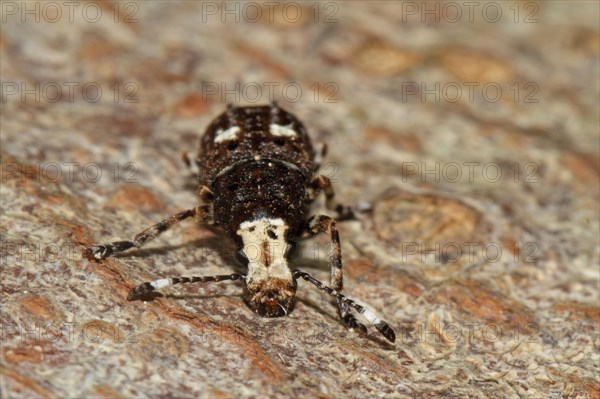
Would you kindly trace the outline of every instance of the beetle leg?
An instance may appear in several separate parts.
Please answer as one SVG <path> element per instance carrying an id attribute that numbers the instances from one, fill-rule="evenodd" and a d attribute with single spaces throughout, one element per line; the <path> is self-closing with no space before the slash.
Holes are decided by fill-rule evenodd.
<path id="1" fill-rule="evenodd" d="M 335 211 L 339 215 L 337 219 L 341 221 L 345 220 L 356 219 L 356 214 L 352 207 L 338 203 L 335 199 L 335 194 L 330 179 L 323 175 L 318 175 L 310 184 L 309 199 L 314 200 L 323 191 L 325 195 L 327 209 Z"/>
<path id="2" fill-rule="evenodd" d="M 178 223 L 190 217 L 195 217 L 198 222 L 210 223 L 213 220 L 209 205 L 205 205 L 194 208 L 183 211 L 171 216 L 164 220 L 150 227 L 135 235 L 131 241 L 118 241 L 105 244 L 98 244 L 86 248 L 86 255 L 94 259 L 99 260 L 104 259 L 109 256 L 114 255 L 132 248 L 139 248 L 155 238 L 162 233 Z"/>

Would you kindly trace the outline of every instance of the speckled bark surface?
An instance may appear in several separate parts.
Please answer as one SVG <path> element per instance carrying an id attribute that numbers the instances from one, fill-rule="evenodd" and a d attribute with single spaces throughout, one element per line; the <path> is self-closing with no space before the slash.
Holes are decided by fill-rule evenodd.
<path id="1" fill-rule="evenodd" d="M 94 10 L 74 7 L 72 23 L 66 8 L 57 23 L 21 19 L 22 2 L 3 2 L 0 36 L 2 182 L 1 187 L 1 397 L 451 397 L 599 397 L 600 310 L 599 305 L 599 14 L 597 2 L 497 2 L 503 17 L 495 23 L 493 9 L 483 18 L 483 4 L 474 10 L 472 23 L 466 4 L 456 3 L 464 15 L 457 23 L 452 9 L 426 16 L 423 3 L 365 2 L 324 3 L 318 9 L 307 3 L 298 22 L 291 7 L 284 16 L 279 2 L 256 23 L 252 9 L 240 9 L 240 23 L 217 6 L 216 13 L 197 2 L 98 3 L 103 16 L 93 24 Z M 325 173 L 334 179 L 338 197 L 346 203 L 373 202 L 373 212 L 356 221 L 339 224 L 345 263 L 345 292 L 364 302 L 392 324 L 399 338 L 393 347 L 375 335 L 363 339 L 343 329 L 331 301 L 301 281 L 296 309 L 285 319 L 260 319 L 242 303 L 240 283 L 179 286 L 148 302 L 126 302 L 127 290 L 144 281 L 167 276 L 223 274 L 238 270 L 225 237 L 201 226 L 186 222 L 143 249 L 97 263 L 81 258 L 84 246 L 127 237 L 177 211 L 197 205 L 193 184 L 179 157 L 182 151 L 195 151 L 198 135 L 229 101 L 248 105 L 255 97 L 255 86 L 262 87 L 262 102 L 270 100 L 265 82 L 278 82 L 274 97 L 305 122 L 314 140 L 330 144 Z M 297 265 L 325 280 L 328 276 L 324 237 L 305 243 Z M 209 94 L 213 86 L 245 84 L 241 95 Z M 103 90 L 96 102 L 93 83 Z M 57 17 L 47 8 L 46 20 Z M 514 3 L 520 12 L 515 23 Z"/>

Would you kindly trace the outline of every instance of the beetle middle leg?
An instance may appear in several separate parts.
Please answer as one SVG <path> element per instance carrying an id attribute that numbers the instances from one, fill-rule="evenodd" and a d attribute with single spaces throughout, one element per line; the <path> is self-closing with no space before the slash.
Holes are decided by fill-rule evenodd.
<path id="1" fill-rule="evenodd" d="M 212 213 L 210 205 L 203 205 L 198 207 L 186 210 L 173 215 L 135 235 L 130 241 L 117 241 L 105 244 L 99 244 L 91 246 L 86 249 L 86 253 L 97 260 L 105 259 L 106 257 L 117 254 L 132 248 L 139 248 L 155 238 L 162 233 L 178 223 L 191 217 L 193 217 L 199 222 L 209 223 L 212 222 Z"/>
<path id="2" fill-rule="evenodd" d="M 308 220 L 306 227 L 305 236 L 309 237 L 320 233 L 329 232 L 331 237 L 331 242 L 333 245 L 333 252 L 331 258 L 331 287 L 338 292 L 342 290 L 343 286 L 342 257 L 341 250 L 341 246 L 335 220 L 329 216 L 323 215 L 314 216 Z M 338 298 L 337 302 L 338 306 L 339 314 L 347 328 L 351 330 L 357 329 L 362 334 L 366 334 L 366 328 L 363 324 L 359 323 L 355 317 L 350 311 L 348 303 L 343 301 Z"/>

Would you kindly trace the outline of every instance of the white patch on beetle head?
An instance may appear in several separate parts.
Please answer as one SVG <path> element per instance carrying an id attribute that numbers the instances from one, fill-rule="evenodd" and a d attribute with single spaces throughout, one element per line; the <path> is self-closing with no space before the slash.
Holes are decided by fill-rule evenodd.
<path id="1" fill-rule="evenodd" d="M 215 136 L 214 143 L 221 143 L 221 142 L 234 140 L 238 138 L 238 133 L 242 130 L 237 126 L 233 126 L 225 130 L 221 129 L 218 129 Z"/>
<path id="2" fill-rule="evenodd" d="M 286 126 L 282 126 L 277 124 L 270 124 L 269 129 L 270 127 L 270 132 L 273 136 L 286 137 L 293 137 L 297 136 L 297 135 L 296 131 L 292 129 L 293 124 L 291 122 L 290 124 Z"/>
<path id="3" fill-rule="evenodd" d="M 285 255 L 288 245 L 285 238 L 285 234 L 288 227 L 281 218 L 261 218 L 250 221 L 246 221 L 240 224 L 237 234 L 241 236 L 244 244 L 242 251 L 248 260 L 248 271 L 246 279 L 247 283 L 254 283 L 272 278 L 290 280 L 291 282 L 292 277 L 291 270 L 289 269 Z"/>

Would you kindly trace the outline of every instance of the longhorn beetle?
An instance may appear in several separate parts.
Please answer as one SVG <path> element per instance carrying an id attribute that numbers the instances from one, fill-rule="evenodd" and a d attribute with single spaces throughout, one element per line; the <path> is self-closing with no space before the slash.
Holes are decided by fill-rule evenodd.
<path id="1" fill-rule="evenodd" d="M 176 284 L 187 283 L 243 280 L 244 284 L 244 299 L 255 312 L 264 317 L 278 317 L 287 315 L 294 303 L 298 279 L 302 278 L 336 299 L 340 317 L 348 329 L 366 334 L 366 327 L 357 321 L 350 309 L 356 310 L 390 342 L 395 342 L 395 333 L 387 323 L 359 304 L 340 293 L 343 285 L 341 247 L 335 219 L 322 215 L 307 218 L 309 206 L 321 191 L 325 193 L 327 207 L 337 213 L 340 220 L 355 217 L 352 208 L 336 203 L 330 180 L 322 175 L 315 176 L 319 166 L 320 157 L 325 154 L 325 147 L 317 154 L 302 123 L 293 115 L 273 102 L 269 105 L 240 107 L 231 105 L 209 125 L 200 142 L 199 151 L 194 162 L 199 171 L 200 188 L 198 192 L 201 205 L 175 214 L 135 235 L 131 241 L 120 241 L 92 246 L 86 249 L 88 257 L 99 260 L 133 248 L 141 247 L 177 223 L 192 217 L 199 222 L 220 226 L 234 241 L 239 254 L 247 267 L 247 274 L 165 278 L 138 285 L 129 292 L 127 300 L 135 300 L 153 291 Z M 288 261 L 293 250 L 293 239 L 312 236 L 323 232 L 329 232 L 334 249 L 331 259 L 331 286 L 327 286 L 303 271 L 290 269 Z"/>

